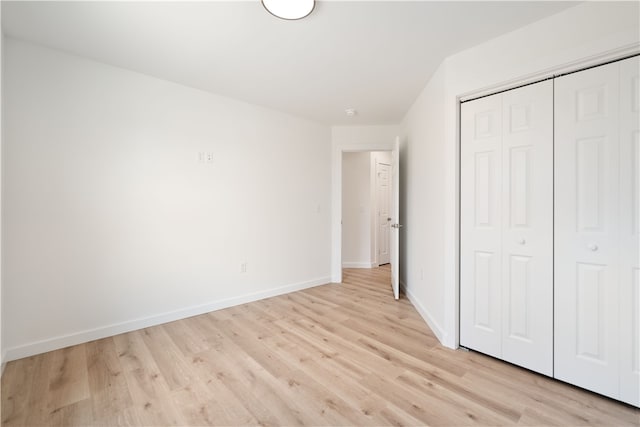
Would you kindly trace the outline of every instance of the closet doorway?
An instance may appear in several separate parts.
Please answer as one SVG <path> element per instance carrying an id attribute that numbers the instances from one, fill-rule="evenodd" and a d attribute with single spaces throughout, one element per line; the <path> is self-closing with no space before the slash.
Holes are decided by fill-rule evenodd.
<path id="1" fill-rule="evenodd" d="M 639 178 L 640 162 L 640 56 L 635 56 L 472 100 L 461 104 L 460 281 L 460 345 L 636 406 L 640 406 L 640 275 Z"/>

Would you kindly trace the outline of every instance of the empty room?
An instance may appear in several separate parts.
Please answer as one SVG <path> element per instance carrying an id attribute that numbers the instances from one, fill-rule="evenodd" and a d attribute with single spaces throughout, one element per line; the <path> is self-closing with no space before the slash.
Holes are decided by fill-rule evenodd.
<path id="1" fill-rule="evenodd" d="M 640 426 L 640 1 L 348 1 L 312 0 L 166 1 L 1 1 L 0 6 L 0 364 L 0 426 L 496 426 Z"/>

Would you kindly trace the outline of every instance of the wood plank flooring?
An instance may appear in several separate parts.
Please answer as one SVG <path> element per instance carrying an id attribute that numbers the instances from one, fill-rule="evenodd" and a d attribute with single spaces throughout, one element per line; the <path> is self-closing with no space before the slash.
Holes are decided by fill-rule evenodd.
<path id="1" fill-rule="evenodd" d="M 344 283 L 323 286 L 112 337 L 8 363 L 2 379 L 2 426 L 100 426 L 231 425 L 562 425 L 640 425 L 640 410 L 473 352 L 453 351 L 442 347 L 407 299 L 392 300 L 388 267 L 369 270 L 345 270 Z"/>

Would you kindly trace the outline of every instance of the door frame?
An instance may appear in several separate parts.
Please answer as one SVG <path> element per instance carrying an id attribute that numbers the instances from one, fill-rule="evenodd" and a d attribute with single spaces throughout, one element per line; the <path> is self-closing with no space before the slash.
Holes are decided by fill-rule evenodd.
<path id="1" fill-rule="evenodd" d="M 332 150 L 332 203 L 331 226 L 331 281 L 334 283 L 342 283 L 342 174 L 342 157 L 344 152 L 362 152 L 385 151 L 393 151 L 395 144 L 395 140 L 383 143 L 375 142 L 355 144 L 343 144 L 334 146 Z"/>

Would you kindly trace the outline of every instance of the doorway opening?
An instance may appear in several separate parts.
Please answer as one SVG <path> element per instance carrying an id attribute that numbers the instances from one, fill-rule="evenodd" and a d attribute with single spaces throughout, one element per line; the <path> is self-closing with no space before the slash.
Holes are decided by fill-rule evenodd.
<path id="1" fill-rule="evenodd" d="M 391 267 L 392 183 L 392 151 L 359 151 L 359 152 L 342 152 L 342 262 L 341 264 L 344 283 L 359 283 L 366 286 L 387 290 L 392 289 Z"/>
<path id="2" fill-rule="evenodd" d="M 391 202 L 389 226 L 390 230 L 389 242 L 391 286 L 395 299 L 399 299 L 400 292 L 399 265 L 400 230 L 402 226 L 399 222 L 400 214 L 400 204 L 399 200 L 400 188 L 399 172 L 400 168 L 400 138 L 396 136 L 394 142 L 361 143 L 353 145 L 334 144 L 332 167 L 333 182 L 332 201 L 332 282 L 341 284 L 343 273 L 343 211 L 343 158 L 345 153 L 358 152 L 370 153 L 376 151 L 387 151 L 391 153 L 390 181 Z M 376 258 L 369 257 L 369 265 L 378 262 Z M 369 177 L 372 172 L 369 168 Z M 373 224 L 369 221 L 369 227 Z M 369 186 L 369 196 L 371 191 Z"/>
<path id="3" fill-rule="evenodd" d="M 342 162 L 342 268 L 373 268 L 390 263 L 391 201 L 391 188 L 392 182 L 391 163 L 391 151 L 363 151 L 361 152 L 344 152 Z"/>

